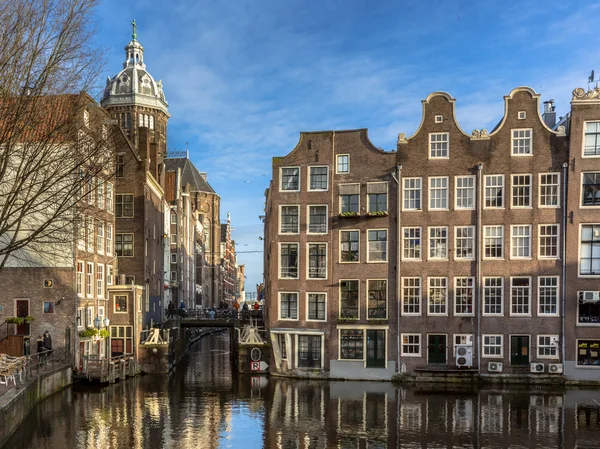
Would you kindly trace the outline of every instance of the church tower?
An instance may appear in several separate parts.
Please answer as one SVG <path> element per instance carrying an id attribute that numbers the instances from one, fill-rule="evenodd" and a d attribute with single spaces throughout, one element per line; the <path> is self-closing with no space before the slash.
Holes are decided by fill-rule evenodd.
<path id="1" fill-rule="evenodd" d="M 148 143 L 157 150 L 154 157 L 150 156 L 150 171 L 159 181 L 163 159 L 166 155 L 167 143 L 167 125 L 169 117 L 168 106 L 162 87 L 162 81 L 157 82 L 147 70 L 144 61 L 144 48 L 137 40 L 137 30 L 135 19 L 132 23 L 133 28 L 132 39 L 125 48 L 126 58 L 121 71 L 112 78 L 108 77 L 101 104 L 118 123 L 125 133 L 142 154 Z M 147 128 L 147 133 L 141 133 L 139 128 Z M 140 154 L 141 158 L 146 160 L 146 155 Z M 144 141 L 140 142 L 140 134 Z"/>

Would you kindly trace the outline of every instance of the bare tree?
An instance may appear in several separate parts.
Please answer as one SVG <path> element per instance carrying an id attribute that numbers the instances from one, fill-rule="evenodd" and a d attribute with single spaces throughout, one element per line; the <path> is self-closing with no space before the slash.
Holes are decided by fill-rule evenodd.
<path id="1" fill-rule="evenodd" d="M 89 95 L 80 92 L 88 91 L 96 82 L 103 63 L 100 50 L 94 48 L 92 15 L 96 0 L 3 0 L 0 4 L 0 270 L 6 266 L 30 266 L 71 264 L 68 259 L 79 231 L 80 218 L 90 203 L 86 199 L 104 189 L 103 180 L 111 179 L 113 135 L 118 129 L 110 124 L 109 117 Z"/>

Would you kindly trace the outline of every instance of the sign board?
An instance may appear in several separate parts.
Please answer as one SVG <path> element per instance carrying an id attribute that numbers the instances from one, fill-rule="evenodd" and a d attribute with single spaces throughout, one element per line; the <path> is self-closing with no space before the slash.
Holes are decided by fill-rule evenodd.
<path id="1" fill-rule="evenodd" d="M 269 366 L 266 362 L 262 361 L 251 361 L 250 363 L 250 367 L 251 371 L 265 371 L 267 370 Z"/>

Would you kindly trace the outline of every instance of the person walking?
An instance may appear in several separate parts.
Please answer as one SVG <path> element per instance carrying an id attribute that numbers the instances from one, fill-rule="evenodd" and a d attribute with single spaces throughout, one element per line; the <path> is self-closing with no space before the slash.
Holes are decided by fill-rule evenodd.
<path id="1" fill-rule="evenodd" d="M 48 330 L 46 330 L 43 336 L 43 344 L 47 351 L 52 351 L 52 339 L 50 335 Z"/>

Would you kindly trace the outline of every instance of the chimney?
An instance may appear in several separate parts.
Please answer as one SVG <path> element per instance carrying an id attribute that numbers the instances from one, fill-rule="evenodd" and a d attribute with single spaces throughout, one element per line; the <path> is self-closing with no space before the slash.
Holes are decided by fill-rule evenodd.
<path id="1" fill-rule="evenodd" d="M 544 102 L 544 111 L 542 117 L 543 121 L 548 127 L 553 128 L 556 123 L 556 115 L 554 103 L 553 99 Z"/>
<path id="2" fill-rule="evenodd" d="M 200 172 L 200 174 L 204 181 L 208 180 L 207 179 L 207 173 L 205 172 Z"/>

